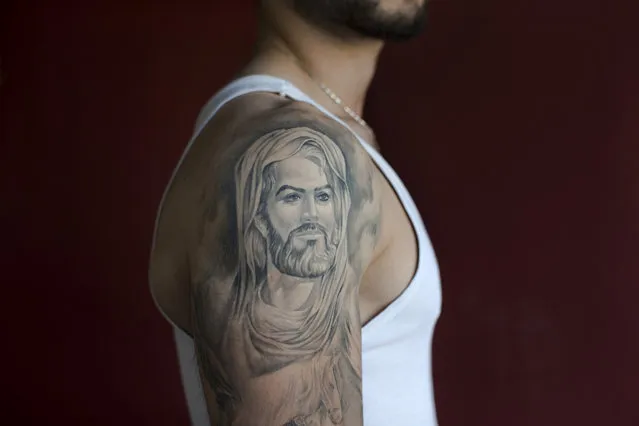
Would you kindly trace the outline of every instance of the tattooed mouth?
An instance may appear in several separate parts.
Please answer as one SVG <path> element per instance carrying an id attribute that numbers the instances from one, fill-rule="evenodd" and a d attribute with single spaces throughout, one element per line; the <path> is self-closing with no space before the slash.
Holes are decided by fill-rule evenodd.
<path id="1" fill-rule="evenodd" d="M 327 233 L 326 229 L 322 226 L 318 224 L 314 223 L 307 223 L 297 228 L 290 233 L 294 237 L 318 237 L 322 236 L 326 237 Z"/>

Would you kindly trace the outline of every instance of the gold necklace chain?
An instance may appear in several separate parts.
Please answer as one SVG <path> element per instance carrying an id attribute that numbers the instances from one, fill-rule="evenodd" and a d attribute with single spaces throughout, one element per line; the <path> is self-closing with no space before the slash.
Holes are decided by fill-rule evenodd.
<path id="1" fill-rule="evenodd" d="M 344 104 L 342 100 L 336 93 L 323 83 L 316 80 L 313 76 L 303 64 L 302 62 L 298 60 L 298 66 L 306 73 L 309 78 L 317 84 L 322 90 L 335 104 L 339 106 L 354 120 L 359 124 L 365 128 L 370 129 L 370 127 L 366 121 L 350 107 Z"/>
<path id="2" fill-rule="evenodd" d="M 323 83 L 318 83 L 320 87 L 329 98 L 337 105 L 343 108 L 344 111 L 359 124 L 364 127 L 369 128 L 369 126 L 364 119 L 360 116 L 351 108 L 343 103 L 342 99 L 333 91 Z"/>

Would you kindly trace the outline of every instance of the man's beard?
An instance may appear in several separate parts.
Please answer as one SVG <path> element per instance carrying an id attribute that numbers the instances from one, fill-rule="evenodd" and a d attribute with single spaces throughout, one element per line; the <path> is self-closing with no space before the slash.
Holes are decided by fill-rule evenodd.
<path id="1" fill-rule="evenodd" d="M 384 12 L 379 5 L 381 0 L 293 0 L 294 9 L 307 20 L 328 30 L 335 30 L 346 29 L 365 37 L 386 41 L 403 41 L 412 38 L 420 33 L 424 26 L 426 19 L 426 0 L 421 6 L 409 12 Z"/>
<path id="2" fill-rule="evenodd" d="M 316 278 L 325 274 L 334 263 L 338 244 L 333 243 L 329 237 L 326 228 L 316 223 L 306 223 L 290 232 L 285 243 L 273 228 L 269 225 L 269 249 L 274 266 L 281 272 L 288 275 L 304 278 Z M 305 240 L 301 238 L 295 238 L 298 234 L 312 231 L 320 231 L 324 238 Z M 304 248 L 298 248 L 301 243 Z"/>

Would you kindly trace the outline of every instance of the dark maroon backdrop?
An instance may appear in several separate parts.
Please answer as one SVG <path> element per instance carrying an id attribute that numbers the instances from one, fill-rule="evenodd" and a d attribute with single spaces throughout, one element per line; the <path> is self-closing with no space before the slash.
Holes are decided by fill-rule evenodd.
<path id="1" fill-rule="evenodd" d="M 375 126 L 385 155 L 402 175 L 420 207 L 440 257 L 445 305 L 435 338 L 434 365 L 438 409 L 442 426 L 473 425 L 500 426 L 639 425 L 639 320 L 635 311 L 639 293 L 639 85 L 637 8 L 610 1 L 441 0 L 431 4 L 431 24 L 425 37 L 405 45 L 388 47 L 373 85 L 367 115 Z M 4 2 L 0 14 L 3 83 L 0 88 L 2 263 L 2 367 L 0 419 L 18 418 L 9 424 L 122 425 L 187 425 L 187 421 L 170 330 L 154 309 L 147 292 L 146 264 L 155 206 L 202 103 L 230 77 L 250 51 L 254 21 L 250 2 L 208 2 L 54 2 Z"/>

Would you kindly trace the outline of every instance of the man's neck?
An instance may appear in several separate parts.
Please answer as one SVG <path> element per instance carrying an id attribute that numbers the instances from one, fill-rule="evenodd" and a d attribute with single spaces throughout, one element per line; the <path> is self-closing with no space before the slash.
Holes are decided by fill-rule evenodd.
<path id="1" fill-rule="evenodd" d="M 243 74 L 247 74 L 259 72 L 272 74 L 291 80 L 295 85 L 315 99 L 319 100 L 331 110 L 336 110 L 318 84 L 323 83 L 340 97 L 345 104 L 361 115 L 365 103 L 367 91 L 376 70 L 377 60 L 384 43 L 379 41 L 354 37 L 349 38 L 337 37 L 306 22 L 289 10 L 277 12 L 277 17 L 264 20 L 255 56 Z"/>

